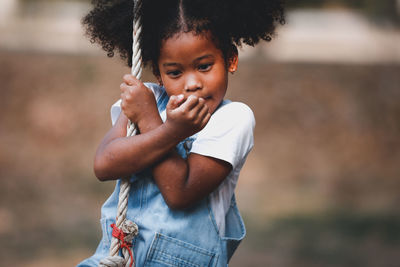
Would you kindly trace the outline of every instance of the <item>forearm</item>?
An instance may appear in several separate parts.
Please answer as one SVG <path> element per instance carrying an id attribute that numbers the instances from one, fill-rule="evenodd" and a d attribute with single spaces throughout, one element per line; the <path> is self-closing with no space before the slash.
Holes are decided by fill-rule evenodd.
<path id="1" fill-rule="evenodd" d="M 174 147 L 175 147 L 180 140 L 176 140 L 176 136 L 172 135 L 170 129 L 163 124 L 160 116 L 148 116 L 146 120 L 140 121 L 139 126 L 140 134 L 126 138 L 126 125 L 128 120 L 122 113 L 114 129 L 108 133 L 99 147 L 95 159 L 95 172 L 97 177 L 101 180 L 111 180 L 120 178 L 140 171 L 152 165 L 159 160 Z"/>
<path id="2" fill-rule="evenodd" d="M 204 117 L 207 110 L 203 109 L 204 105 L 194 108 L 192 106 L 199 102 L 197 98 L 192 97 L 189 101 L 170 112 L 171 119 L 163 123 L 156 107 L 156 106 L 147 105 L 145 115 L 136 116 L 137 120 L 135 121 L 139 129 L 140 134 L 130 137 L 125 137 L 128 118 L 122 112 L 116 124 L 100 145 L 95 158 L 95 172 L 97 177 L 101 180 L 113 180 L 142 170 L 156 163 L 172 149 L 182 140 L 200 130 L 208 120 L 209 117 Z M 178 105 L 182 99 L 172 96 L 168 104 L 170 109 Z M 203 115 L 199 118 L 195 115 L 201 111 Z"/>
<path id="3" fill-rule="evenodd" d="M 153 167 L 152 172 L 154 178 L 160 190 L 163 195 L 165 200 L 170 207 L 177 206 L 177 199 L 181 199 L 186 193 L 188 188 L 189 168 L 187 161 L 180 156 L 176 151 L 171 151 Z"/>
<path id="4" fill-rule="evenodd" d="M 204 156 L 197 154 L 189 154 L 188 158 L 184 159 L 175 151 L 171 151 L 156 165 L 153 168 L 153 176 L 168 206 L 173 209 L 185 209 L 189 207 L 203 199 L 218 187 L 219 184 L 224 180 L 233 167 L 227 162 L 214 158 Z"/>

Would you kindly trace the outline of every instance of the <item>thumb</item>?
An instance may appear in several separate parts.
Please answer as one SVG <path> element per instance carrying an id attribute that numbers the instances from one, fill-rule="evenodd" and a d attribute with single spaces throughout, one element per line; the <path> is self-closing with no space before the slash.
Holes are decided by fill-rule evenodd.
<path id="1" fill-rule="evenodd" d="M 167 106 L 166 108 L 170 110 L 177 108 L 182 102 L 184 98 L 184 95 L 182 94 L 178 95 L 172 95 L 169 100 L 167 104 Z"/>

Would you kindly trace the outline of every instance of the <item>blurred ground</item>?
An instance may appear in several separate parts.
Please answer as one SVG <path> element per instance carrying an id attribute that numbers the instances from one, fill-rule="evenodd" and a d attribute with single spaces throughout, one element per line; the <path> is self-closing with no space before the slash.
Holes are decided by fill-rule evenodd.
<path id="1" fill-rule="evenodd" d="M 284 63 L 268 62 L 257 55 L 260 50 L 241 63 L 239 71 L 231 77 L 228 98 L 247 103 L 255 112 L 257 123 L 255 135 L 256 144 L 241 175 L 237 196 L 247 227 L 248 235 L 233 258 L 231 266 L 398 266 L 400 243 L 400 170 L 399 134 L 400 130 L 400 66 L 396 64 L 373 64 L 367 65 Z M 0 247 L 0 266 L 72 266 L 93 253 L 100 236 L 99 223 L 100 207 L 113 188 L 113 183 L 99 183 L 92 173 L 92 160 L 97 144 L 110 126 L 109 107 L 119 96 L 119 86 L 122 74 L 129 71 L 120 61 L 99 56 L 70 55 L 0 51 Z M 144 79 L 152 79 L 147 72 Z"/>

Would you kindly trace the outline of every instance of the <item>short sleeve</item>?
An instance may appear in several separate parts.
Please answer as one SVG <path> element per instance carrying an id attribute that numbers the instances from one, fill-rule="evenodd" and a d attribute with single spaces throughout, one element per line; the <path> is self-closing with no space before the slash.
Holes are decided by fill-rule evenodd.
<path id="1" fill-rule="evenodd" d="M 224 105 L 215 111 L 210 120 L 204 129 L 198 133 L 196 140 L 194 141 L 190 152 L 223 160 L 231 164 L 233 168 L 241 165 L 252 148 L 254 144 L 254 139 L 253 135 L 255 124 L 254 114 L 248 106 L 242 103 L 236 102 L 231 102 Z"/>
<path id="2" fill-rule="evenodd" d="M 121 99 L 120 99 L 114 103 L 111 107 L 111 109 L 110 111 L 112 124 L 113 126 L 116 122 L 121 112 Z M 163 87 L 160 86 L 154 83 L 144 83 L 144 85 L 150 89 L 153 93 L 156 100 L 157 103 L 159 98 L 160 97 L 164 90 Z"/>

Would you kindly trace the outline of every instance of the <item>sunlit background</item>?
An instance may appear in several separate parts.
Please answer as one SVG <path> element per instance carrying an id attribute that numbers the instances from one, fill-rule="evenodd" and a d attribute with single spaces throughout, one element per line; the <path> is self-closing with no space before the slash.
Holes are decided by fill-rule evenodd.
<path id="1" fill-rule="evenodd" d="M 288 0 L 287 24 L 280 28 L 273 42 L 240 50 L 239 71 L 231 77 L 228 98 L 247 103 L 256 115 L 255 146 L 242 172 L 237 191 L 237 199 L 247 227 L 247 236 L 233 258 L 230 267 L 253 266 L 299 267 L 329 266 L 400 267 L 400 17 L 400 0 L 354 0 L 350 1 L 306 0 Z M 130 71 L 117 57 L 111 59 L 84 37 L 80 19 L 90 7 L 89 1 L 37 0 L 0 0 L 0 266 L 73 266 L 93 253 L 100 238 L 99 218 L 101 205 L 112 191 L 115 183 L 97 181 L 91 168 L 96 147 L 110 126 L 109 107 L 118 97 L 122 74 Z M 147 70 L 144 80 L 155 80 Z"/>

